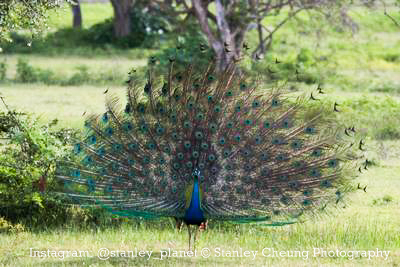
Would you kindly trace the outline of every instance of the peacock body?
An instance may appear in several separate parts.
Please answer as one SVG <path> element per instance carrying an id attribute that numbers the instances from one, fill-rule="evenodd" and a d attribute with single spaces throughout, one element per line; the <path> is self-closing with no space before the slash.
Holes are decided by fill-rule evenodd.
<path id="1" fill-rule="evenodd" d="M 242 223 L 253 222 L 265 222 L 273 224 L 293 223 L 302 213 L 312 213 L 319 209 L 324 209 L 329 202 L 336 203 L 342 199 L 344 193 L 353 188 L 350 184 L 357 154 L 349 143 L 354 139 L 349 129 L 345 130 L 328 114 L 334 113 L 333 109 L 326 107 L 314 98 L 310 100 L 303 96 L 293 97 L 282 88 L 264 89 L 259 87 L 261 80 L 248 78 L 244 71 L 240 71 L 237 63 L 231 64 L 224 70 L 217 73 L 213 59 L 204 69 L 194 61 L 183 68 L 175 67 L 175 59 L 171 57 L 168 72 L 164 75 L 158 74 L 153 65 L 157 63 L 152 59 L 144 81 L 140 79 L 138 73 L 131 73 L 128 83 L 127 102 L 122 106 L 116 98 L 109 97 L 106 103 L 107 110 L 104 114 L 86 116 L 84 138 L 74 144 L 74 154 L 58 166 L 58 177 L 65 182 L 65 193 L 81 203 L 99 204 L 118 215 L 151 219 L 163 217 L 173 217 L 190 225 L 199 225 L 209 219 Z"/>

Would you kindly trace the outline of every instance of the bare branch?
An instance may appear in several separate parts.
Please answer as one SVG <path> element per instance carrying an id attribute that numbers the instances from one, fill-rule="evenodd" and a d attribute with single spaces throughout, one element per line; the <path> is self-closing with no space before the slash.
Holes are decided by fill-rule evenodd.
<path id="1" fill-rule="evenodd" d="M 267 41 L 268 39 L 272 39 L 272 35 L 281 27 L 288 21 L 295 16 L 301 11 L 305 9 L 303 8 L 301 8 L 291 13 L 282 21 L 270 32 L 268 36 L 265 37 L 262 41 L 257 47 L 254 51 L 253 53 L 255 53 L 261 49 L 261 45 Z"/>

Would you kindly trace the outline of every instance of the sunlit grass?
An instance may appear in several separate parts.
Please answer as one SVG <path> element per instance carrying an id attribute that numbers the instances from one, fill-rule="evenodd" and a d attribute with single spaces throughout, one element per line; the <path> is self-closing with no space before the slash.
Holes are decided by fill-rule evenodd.
<path id="1" fill-rule="evenodd" d="M 110 1 L 105 3 L 81 3 L 82 23 L 84 28 L 89 28 L 93 25 L 101 22 L 113 16 L 113 11 Z M 52 10 L 49 15 L 49 19 L 48 23 L 51 30 L 62 28 L 72 27 L 72 14 L 71 9 L 69 5 L 65 5 L 63 9 Z"/>

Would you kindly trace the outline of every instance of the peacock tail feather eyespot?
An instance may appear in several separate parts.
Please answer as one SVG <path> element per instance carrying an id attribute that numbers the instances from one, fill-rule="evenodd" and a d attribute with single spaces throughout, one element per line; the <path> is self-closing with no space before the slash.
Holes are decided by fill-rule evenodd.
<path id="1" fill-rule="evenodd" d="M 193 90 L 196 91 L 200 88 L 201 84 L 200 86 L 200 83 L 196 82 L 194 83 L 193 84 Z"/>
<path id="2" fill-rule="evenodd" d="M 111 137 L 113 135 L 113 131 L 114 132 L 112 127 L 107 127 L 104 131 L 104 132 L 107 137 Z"/>
<path id="3" fill-rule="evenodd" d="M 127 133 L 133 130 L 133 124 L 130 122 L 124 122 L 122 126 L 122 127 L 124 131 L 125 132 Z"/>
<path id="4" fill-rule="evenodd" d="M 304 199 L 302 203 L 304 206 L 310 206 L 312 204 L 312 200 L 308 199 Z"/>
<path id="5" fill-rule="evenodd" d="M 287 118 L 283 120 L 281 124 L 281 127 L 285 129 L 289 128 L 291 127 L 291 123 L 290 119 Z"/>
<path id="6" fill-rule="evenodd" d="M 122 145 L 118 143 L 114 143 L 113 145 L 112 143 L 112 150 L 115 152 L 119 152 L 121 151 L 123 146 Z"/>
<path id="7" fill-rule="evenodd" d="M 272 124 L 271 121 L 267 120 L 263 122 L 263 128 L 268 129 L 270 129 Z"/>
<path id="8" fill-rule="evenodd" d="M 219 145 L 223 146 L 225 143 L 226 142 L 225 137 L 220 137 L 218 141 Z"/>
<path id="9" fill-rule="evenodd" d="M 247 90 L 248 88 L 246 83 L 242 82 L 241 84 L 240 82 L 240 90 L 243 91 Z"/>
<path id="10" fill-rule="evenodd" d="M 175 79 L 179 82 L 181 82 L 183 78 L 183 75 L 181 73 L 177 73 L 175 76 Z"/>
<path id="11" fill-rule="evenodd" d="M 234 139 L 236 142 L 240 142 L 241 140 L 241 135 L 239 134 L 235 134 Z"/>
<path id="12" fill-rule="evenodd" d="M 139 147 L 137 143 L 129 143 L 128 145 L 128 149 L 132 151 L 137 151 Z"/>
<path id="13" fill-rule="evenodd" d="M 192 169 L 193 167 L 193 163 L 191 161 L 187 161 L 185 164 L 188 169 Z"/>
<path id="14" fill-rule="evenodd" d="M 167 96 L 168 94 L 168 84 L 166 83 L 164 83 L 161 90 L 163 96 Z"/>
<path id="15" fill-rule="evenodd" d="M 96 136 L 95 135 L 91 135 L 90 137 L 89 135 L 88 141 L 89 145 L 95 145 L 97 140 Z"/>
<path id="16" fill-rule="evenodd" d="M 158 126 L 156 129 L 156 131 L 157 135 L 161 136 L 162 135 L 165 133 L 165 128 L 163 126 L 159 125 Z"/>
<path id="17" fill-rule="evenodd" d="M 256 100 L 253 101 L 252 106 L 254 108 L 259 108 L 260 106 L 260 101 L 256 99 Z"/>
<path id="18" fill-rule="evenodd" d="M 233 95 L 233 91 L 232 90 L 228 90 L 225 94 L 226 97 L 232 97 Z"/>
<path id="19" fill-rule="evenodd" d="M 215 133 L 217 130 L 217 125 L 214 123 L 210 123 L 209 128 L 211 132 Z"/>
<path id="20" fill-rule="evenodd" d="M 266 152 L 261 152 L 260 155 L 260 159 L 263 161 L 265 161 L 269 159 L 268 153 Z"/>
<path id="21" fill-rule="evenodd" d="M 221 107 L 218 105 L 217 104 L 214 108 L 214 112 L 217 113 L 219 113 L 221 111 Z"/>
<path id="22" fill-rule="evenodd" d="M 101 157 L 103 157 L 104 156 L 106 152 L 104 147 L 100 147 L 97 151 L 97 154 Z"/>
<path id="23" fill-rule="evenodd" d="M 293 190 L 297 190 L 299 186 L 299 182 L 294 180 L 290 181 L 288 183 L 289 188 Z"/>
<path id="24" fill-rule="evenodd" d="M 229 129 L 233 128 L 234 123 L 230 121 L 226 124 L 227 129 L 228 128 Z"/>
<path id="25" fill-rule="evenodd" d="M 186 149 L 190 149 L 191 147 L 191 142 L 187 140 L 185 141 L 184 142 L 184 148 Z"/>
<path id="26" fill-rule="evenodd" d="M 172 139 L 177 140 L 179 139 L 179 136 L 177 132 L 173 132 L 171 135 Z"/>
<path id="27" fill-rule="evenodd" d="M 130 103 L 127 103 L 124 110 L 125 113 L 128 114 L 132 113 L 132 108 Z"/>
<path id="28" fill-rule="evenodd" d="M 279 162 L 286 161 L 288 158 L 287 154 L 283 153 L 281 153 L 276 156 L 276 160 Z"/>
<path id="29" fill-rule="evenodd" d="M 156 144 L 153 142 L 148 142 L 147 147 L 149 150 L 154 150 L 156 148 Z"/>
<path id="30" fill-rule="evenodd" d="M 192 127 L 192 123 L 188 120 L 186 120 L 185 122 L 184 120 L 183 127 L 187 129 Z"/>
<path id="31" fill-rule="evenodd" d="M 317 132 L 315 127 L 309 126 L 307 127 L 306 127 L 304 131 L 305 131 L 306 134 L 315 134 Z"/>
<path id="32" fill-rule="evenodd" d="M 277 107 L 281 104 L 280 103 L 279 99 L 275 98 L 271 100 L 271 106 L 273 107 Z"/>
<path id="33" fill-rule="evenodd" d="M 189 101 L 187 105 L 187 106 L 189 110 L 193 110 L 195 103 L 193 101 Z"/>
<path id="34" fill-rule="evenodd" d="M 198 151 L 193 151 L 192 153 L 192 157 L 196 159 L 198 158 L 200 154 L 199 153 Z"/>
<path id="35" fill-rule="evenodd" d="M 174 94 L 174 98 L 177 103 L 181 98 L 181 96 L 179 92 L 175 92 Z"/>
<path id="36" fill-rule="evenodd" d="M 230 156 L 231 152 L 229 149 L 224 149 L 223 154 L 224 157 L 226 158 Z"/>
<path id="37" fill-rule="evenodd" d="M 183 160 L 184 158 L 184 154 L 181 152 L 180 151 L 177 155 L 177 159 L 179 160 Z"/>
<path id="38" fill-rule="evenodd" d="M 80 154 L 82 150 L 82 147 L 80 143 L 76 143 L 74 146 L 74 153 L 76 154 Z"/>
<path id="39" fill-rule="evenodd" d="M 141 103 L 139 103 L 137 109 L 138 112 L 141 113 L 145 113 L 146 107 L 145 109 L 145 104 Z"/>
<path id="40" fill-rule="evenodd" d="M 145 164 L 149 164 L 151 160 L 149 156 L 144 156 L 142 159 L 142 163 Z"/>
<path id="41" fill-rule="evenodd" d="M 245 126 L 251 126 L 252 124 L 252 120 L 250 119 L 245 119 L 243 123 L 244 123 Z"/>
<path id="42" fill-rule="evenodd" d="M 105 112 L 102 116 L 101 121 L 104 123 L 108 123 L 109 121 L 109 116 L 107 112 Z"/>
<path id="43" fill-rule="evenodd" d="M 320 157 L 323 153 L 321 148 L 317 148 L 313 150 L 311 154 L 313 157 Z"/>
<path id="44" fill-rule="evenodd" d="M 216 156 L 213 154 L 209 154 L 208 156 L 208 160 L 211 161 L 211 162 L 216 160 Z"/>
<path id="45" fill-rule="evenodd" d="M 320 177 L 321 175 L 321 171 L 317 168 L 313 168 L 312 170 L 311 168 L 310 175 L 310 176 L 315 177 Z"/>
<path id="46" fill-rule="evenodd" d="M 199 140 L 203 139 L 204 136 L 202 132 L 200 131 L 196 131 L 195 133 L 195 137 L 198 141 Z"/>
<path id="47" fill-rule="evenodd" d="M 332 185 L 331 181 L 327 180 L 323 180 L 322 182 L 321 180 L 321 187 L 326 188 L 330 188 Z"/>
<path id="48" fill-rule="evenodd" d="M 290 145 L 292 149 L 297 150 L 301 149 L 303 146 L 303 141 L 298 139 L 294 140 L 293 140 Z"/>
<path id="49" fill-rule="evenodd" d="M 200 112 L 200 113 L 197 114 L 196 117 L 197 120 L 200 121 L 204 119 L 204 114 Z"/>
<path id="50" fill-rule="evenodd" d="M 334 168 L 338 167 L 339 161 L 338 163 L 338 159 L 337 159 L 333 158 L 335 159 L 331 159 L 327 162 L 329 163 L 327 164 L 329 168 Z"/>
<path id="51" fill-rule="evenodd" d="M 201 145 L 201 149 L 206 150 L 208 150 L 209 146 L 208 143 L 204 142 L 202 142 Z"/>
<path id="52" fill-rule="evenodd" d="M 208 96 L 207 97 L 208 102 L 213 102 L 213 96 L 210 95 Z"/>
<path id="53" fill-rule="evenodd" d="M 237 105 L 236 103 L 234 110 L 235 108 L 235 112 L 237 112 L 237 113 L 241 111 L 242 107 L 242 106 L 239 102 Z"/>

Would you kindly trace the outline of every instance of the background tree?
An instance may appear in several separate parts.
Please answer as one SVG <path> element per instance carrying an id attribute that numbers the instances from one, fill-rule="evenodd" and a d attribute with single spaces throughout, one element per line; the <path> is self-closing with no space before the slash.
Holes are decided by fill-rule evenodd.
<path id="1" fill-rule="evenodd" d="M 131 34 L 131 23 L 130 12 L 136 1 L 134 0 L 110 0 L 114 10 L 114 33 L 116 38 L 125 37 Z"/>
<path id="2" fill-rule="evenodd" d="M 80 4 L 79 0 L 74 0 L 74 1 L 71 5 L 73 17 L 73 27 L 76 28 L 82 28 L 82 15 L 81 11 Z"/>
<path id="3" fill-rule="evenodd" d="M 258 46 L 253 49 L 253 57 L 257 54 L 265 53 L 272 41 L 273 36 L 282 26 L 301 12 L 313 10 L 328 18 L 336 18 L 341 15 L 343 23 L 352 23 L 346 12 L 346 7 L 350 5 L 350 2 L 342 0 L 331 1 L 321 0 L 246 0 L 232 0 L 228 1 L 224 0 L 190 0 L 192 1 L 177 0 L 171 6 L 171 0 L 165 1 L 152 1 L 153 5 L 157 4 L 164 10 L 169 12 L 170 17 L 181 18 L 181 22 L 175 23 L 181 27 L 191 18 L 195 18 L 199 26 L 200 30 L 206 37 L 209 45 L 215 53 L 219 61 L 219 67 L 222 68 L 228 64 L 232 59 L 239 56 L 245 41 L 245 36 L 248 31 L 255 28 L 258 32 Z M 283 14 L 282 9 L 288 10 L 287 15 L 277 24 L 266 28 L 262 22 L 265 18 Z"/>
<path id="4" fill-rule="evenodd" d="M 28 29 L 34 32 L 39 30 L 43 27 L 46 22 L 47 17 L 46 16 L 48 10 L 60 7 L 62 6 L 63 2 L 71 2 L 71 0 L 33 0 L 29 1 L 9 0 L 2 0 L 0 3 L 0 40 L 7 39 L 8 33 L 12 31 L 16 31 L 20 29 Z"/>

